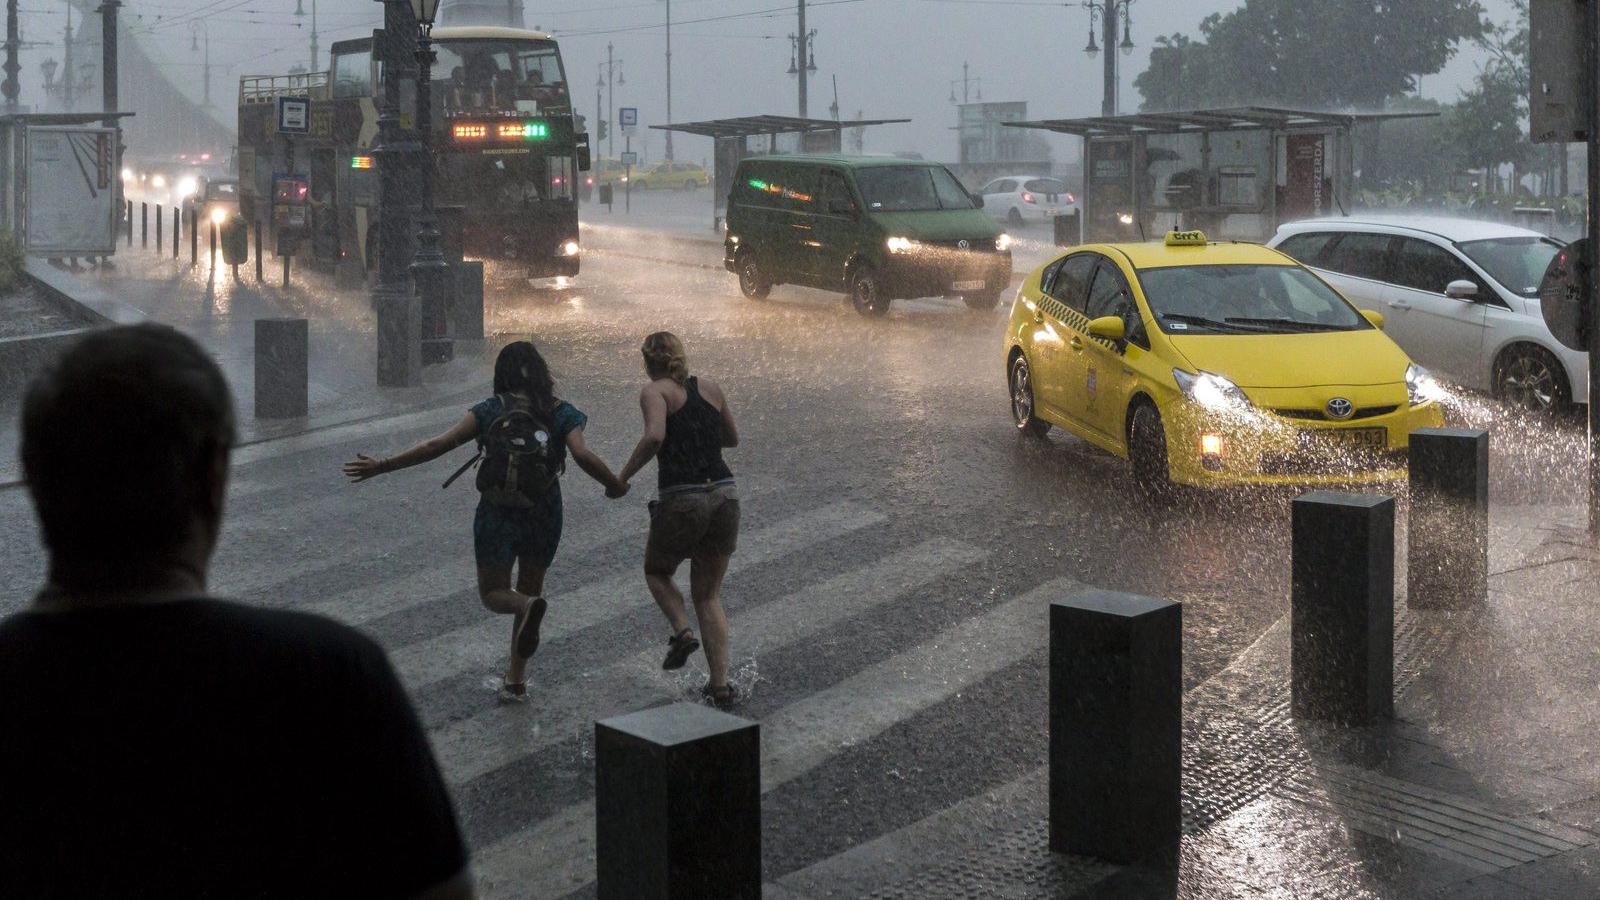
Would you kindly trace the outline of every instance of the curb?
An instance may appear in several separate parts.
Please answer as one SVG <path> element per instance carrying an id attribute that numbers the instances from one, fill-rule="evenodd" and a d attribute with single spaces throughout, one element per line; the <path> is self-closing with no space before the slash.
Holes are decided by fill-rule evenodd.
<path id="1" fill-rule="evenodd" d="M 25 262 L 25 272 L 43 291 L 49 299 L 89 319 L 98 325 L 119 324 L 135 324 L 148 320 L 149 316 L 142 311 L 116 298 L 94 285 L 81 283 L 70 274 L 59 270 L 39 258 L 30 257 Z"/>

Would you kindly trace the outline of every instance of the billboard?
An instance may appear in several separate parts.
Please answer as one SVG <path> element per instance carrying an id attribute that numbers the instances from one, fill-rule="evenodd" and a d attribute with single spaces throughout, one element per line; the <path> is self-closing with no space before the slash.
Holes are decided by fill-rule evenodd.
<path id="1" fill-rule="evenodd" d="M 33 125 L 25 131 L 23 251 L 35 255 L 64 256 L 110 255 L 115 251 L 118 184 L 116 164 L 117 130 L 95 126 L 53 126 Z"/>

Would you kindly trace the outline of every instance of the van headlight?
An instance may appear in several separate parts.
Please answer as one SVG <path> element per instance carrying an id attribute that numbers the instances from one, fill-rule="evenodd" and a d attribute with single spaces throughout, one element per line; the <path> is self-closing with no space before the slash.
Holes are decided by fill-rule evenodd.
<path id="1" fill-rule="evenodd" d="M 995 250 L 998 252 L 1005 252 L 1009 250 L 1013 242 L 1013 240 L 1009 234 L 1005 233 L 1001 233 L 995 240 Z"/>
<path id="2" fill-rule="evenodd" d="M 1213 373 L 1201 372 L 1194 374 L 1175 368 L 1172 373 L 1179 387 L 1189 399 L 1208 409 L 1215 410 L 1236 410 L 1251 407 L 1251 402 L 1241 389 L 1227 378 Z"/>
<path id="3" fill-rule="evenodd" d="M 901 236 L 892 236 L 887 238 L 886 242 L 886 248 L 892 253 L 903 253 L 910 252 L 920 247 L 920 242 Z"/>
<path id="4" fill-rule="evenodd" d="M 1405 380 L 1409 403 L 1414 406 L 1442 399 L 1445 393 L 1441 384 L 1422 366 L 1412 363 L 1408 367 L 1405 373 Z"/>
<path id="5" fill-rule="evenodd" d="M 573 240 L 567 240 L 561 245 L 560 249 L 562 254 L 569 257 L 576 256 L 580 253 L 581 248 L 577 241 Z"/>

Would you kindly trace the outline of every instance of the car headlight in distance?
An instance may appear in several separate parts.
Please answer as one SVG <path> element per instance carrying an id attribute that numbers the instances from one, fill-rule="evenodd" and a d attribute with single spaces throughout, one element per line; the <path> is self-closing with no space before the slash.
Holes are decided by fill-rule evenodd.
<path id="1" fill-rule="evenodd" d="M 224 208 L 220 206 L 213 208 L 209 215 L 211 222 L 216 225 L 221 225 L 228 219 L 228 211 Z"/>
<path id="2" fill-rule="evenodd" d="M 893 253 L 900 253 L 909 252 L 915 249 L 919 246 L 918 242 L 905 237 L 897 236 L 887 237 L 886 246 L 889 251 Z"/>
<path id="3" fill-rule="evenodd" d="M 1201 372 L 1194 374 L 1175 368 L 1172 374 L 1179 387 L 1189 399 L 1208 409 L 1217 410 L 1242 409 L 1250 407 L 1251 402 L 1241 389 L 1227 378 L 1213 373 Z"/>
<path id="4" fill-rule="evenodd" d="M 1013 240 L 1009 234 L 1005 233 L 1001 233 L 995 240 L 995 249 L 999 252 L 1004 252 L 1009 250 L 1012 244 Z"/>
<path id="5" fill-rule="evenodd" d="M 579 243 L 575 240 L 567 240 L 560 247 L 562 254 L 569 257 L 578 255 L 581 249 Z"/>
<path id="6" fill-rule="evenodd" d="M 1405 379 L 1410 405 L 1420 405 L 1442 399 L 1446 392 L 1441 384 L 1422 366 L 1412 363 L 1408 367 L 1405 373 Z"/>
<path id="7" fill-rule="evenodd" d="M 184 177 L 179 180 L 176 186 L 176 191 L 180 198 L 186 198 L 196 193 L 198 189 L 197 181 L 192 177 Z"/>

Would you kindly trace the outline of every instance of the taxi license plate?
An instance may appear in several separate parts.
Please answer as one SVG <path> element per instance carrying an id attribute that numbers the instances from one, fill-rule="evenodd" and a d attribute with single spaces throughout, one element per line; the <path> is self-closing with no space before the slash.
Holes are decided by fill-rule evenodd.
<path id="1" fill-rule="evenodd" d="M 1382 427 L 1358 428 L 1303 430 L 1298 432 L 1298 442 L 1301 450 L 1340 450 L 1385 451 L 1388 446 L 1387 429 Z"/>
<path id="2" fill-rule="evenodd" d="M 951 291 L 969 291 L 982 290 L 985 286 L 984 280 L 965 280 L 952 282 Z"/>

